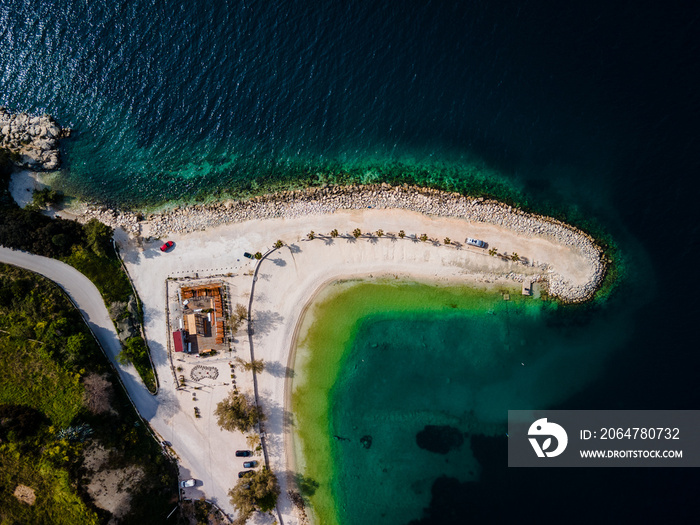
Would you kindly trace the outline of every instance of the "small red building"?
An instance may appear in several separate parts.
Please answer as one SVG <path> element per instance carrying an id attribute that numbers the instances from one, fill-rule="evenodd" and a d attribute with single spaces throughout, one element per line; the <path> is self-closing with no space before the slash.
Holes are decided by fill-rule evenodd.
<path id="1" fill-rule="evenodd" d="M 173 337 L 174 348 L 175 352 L 183 352 L 183 344 L 184 336 L 183 331 L 179 330 L 172 333 Z"/>

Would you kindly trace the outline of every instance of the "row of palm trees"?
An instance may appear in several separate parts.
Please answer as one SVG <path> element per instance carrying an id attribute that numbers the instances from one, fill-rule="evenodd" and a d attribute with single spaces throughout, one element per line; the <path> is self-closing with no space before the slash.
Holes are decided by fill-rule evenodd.
<path id="1" fill-rule="evenodd" d="M 510 256 L 506 253 L 500 254 L 497 248 L 490 248 L 488 252 L 490 256 L 498 256 L 517 262 L 522 259 L 517 252 L 513 252 Z M 371 237 L 373 234 L 380 238 L 386 235 L 393 237 L 392 233 L 386 234 L 381 228 L 375 231 L 377 232 L 365 234 Z M 364 235 L 359 228 L 355 228 L 351 235 L 356 239 Z M 449 237 L 445 237 L 442 242 L 446 245 L 452 245 L 459 246 L 460 244 L 452 241 Z M 419 236 L 414 236 L 422 242 L 426 242 L 430 240 L 427 234 L 424 233 Z M 332 238 L 336 238 L 340 235 L 338 229 L 332 229 L 328 235 Z M 278 240 L 274 243 L 273 247 L 277 249 L 281 248 L 284 244 L 283 240 Z M 312 230 L 307 235 L 308 240 L 314 240 L 318 235 Z M 406 234 L 404 230 L 400 230 L 397 235 L 401 239 L 405 238 Z M 259 259 L 258 252 L 254 255 Z M 439 242 L 435 239 L 432 239 L 433 242 Z"/>

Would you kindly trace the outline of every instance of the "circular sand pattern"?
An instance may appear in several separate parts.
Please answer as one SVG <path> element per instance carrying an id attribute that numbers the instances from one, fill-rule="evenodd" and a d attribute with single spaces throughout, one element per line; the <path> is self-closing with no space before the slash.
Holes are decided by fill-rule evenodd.
<path id="1" fill-rule="evenodd" d="M 219 374 L 218 368 L 213 367 L 200 365 L 196 365 L 191 371 L 191 379 L 197 381 L 207 378 L 212 379 L 217 379 Z"/>

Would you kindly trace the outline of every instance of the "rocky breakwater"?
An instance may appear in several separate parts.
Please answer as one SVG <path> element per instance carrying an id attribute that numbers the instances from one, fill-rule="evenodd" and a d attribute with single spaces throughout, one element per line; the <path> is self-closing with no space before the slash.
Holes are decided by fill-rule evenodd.
<path id="1" fill-rule="evenodd" d="M 172 233 L 189 233 L 232 222 L 271 218 L 291 218 L 330 213 L 343 209 L 390 208 L 410 210 L 434 216 L 462 218 L 471 221 L 489 223 L 507 228 L 525 237 L 542 237 L 575 249 L 587 266 L 590 277 L 585 284 L 574 284 L 558 273 L 555 268 L 545 265 L 542 277 L 549 285 L 549 294 L 567 302 L 580 302 L 590 299 L 598 288 L 604 276 L 606 267 L 602 251 L 593 238 L 584 232 L 550 217 L 527 213 L 499 202 L 466 196 L 453 192 L 448 192 L 408 185 L 396 186 L 378 184 L 366 185 L 333 186 L 283 192 L 255 197 L 245 201 L 230 201 L 176 208 L 166 212 L 149 215 L 146 220 L 139 214 L 89 206 L 82 219 L 95 218 L 113 227 L 121 227 L 133 234 L 143 233 L 153 237 L 164 237 Z M 522 280 L 522 276 L 516 276 L 515 280 Z"/>
<path id="2" fill-rule="evenodd" d="M 32 116 L 26 113 L 11 113 L 6 108 L 0 107 L 0 148 L 4 148 L 19 155 L 18 162 L 23 167 L 36 170 L 55 170 L 60 166 L 59 140 L 70 135 L 70 129 L 62 128 L 50 115 Z"/>

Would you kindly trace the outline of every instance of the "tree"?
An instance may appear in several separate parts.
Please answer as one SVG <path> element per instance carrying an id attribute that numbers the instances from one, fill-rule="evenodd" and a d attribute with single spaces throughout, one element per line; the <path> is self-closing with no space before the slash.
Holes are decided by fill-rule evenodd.
<path id="1" fill-rule="evenodd" d="M 244 304 L 238 303 L 234 308 L 234 317 L 239 321 L 246 319 L 248 315 L 248 311 Z"/>
<path id="2" fill-rule="evenodd" d="M 106 374 L 91 373 L 83 379 L 84 391 L 84 400 L 89 411 L 95 414 L 102 414 L 110 411 L 114 392 L 112 383 L 106 379 Z"/>
<path id="3" fill-rule="evenodd" d="M 65 345 L 63 348 L 63 354 L 66 364 L 71 367 L 78 365 L 83 362 L 86 356 L 91 350 L 87 338 L 84 333 L 72 334 L 67 339 Z"/>
<path id="4" fill-rule="evenodd" d="M 258 260 L 262 259 L 262 253 L 260 252 L 256 252 L 254 256 L 256 260 Z"/>
<path id="5" fill-rule="evenodd" d="M 278 249 L 282 247 L 284 245 L 283 241 L 278 239 L 275 243 L 274 246 L 274 248 Z"/>
<path id="6" fill-rule="evenodd" d="M 245 371 L 251 371 L 258 374 L 263 372 L 265 365 L 263 360 L 255 360 L 248 362 L 244 360 L 239 357 L 236 358 L 237 363 L 241 365 Z"/>
<path id="7" fill-rule="evenodd" d="M 490 256 L 495 256 L 499 253 L 498 252 L 497 248 L 493 247 L 495 248 L 490 248 L 488 252 Z"/>
<path id="8" fill-rule="evenodd" d="M 422 242 L 426 242 L 428 239 L 428 238 L 427 234 L 421 234 L 420 239 Z"/>
<path id="9" fill-rule="evenodd" d="M 355 239 L 359 238 L 362 234 L 361 230 L 359 228 L 355 228 L 353 231 L 353 235 Z"/>
<path id="10" fill-rule="evenodd" d="M 400 230 L 398 234 L 399 237 L 403 239 L 406 235 L 404 230 Z"/>
<path id="11" fill-rule="evenodd" d="M 382 229 L 378 229 L 376 232 L 377 237 L 381 237 L 385 234 L 384 233 Z"/>
<path id="12" fill-rule="evenodd" d="M 94 253 L 100 257 L 107 257 L 110 252 L 110 243 L 112 238 L 113 230 L 112 228 L 100 222 L 96 219 L 92 219 L 84 225 L 84 229 L 87 239 L 87 245 Z"/>
<path id="13" fill-rule="evenodd" d="M 247 432 L 261 421 L 264 420 L 264 416 L 259 407 L 249 402 L 243 394 L 232 391 L 227 398 L 217 404 L 215 412 L 219 426 L 225 430 Z"/>
<path id="14" fill-rule="evenodd" d="M 249 448 L 256 450 L 261 446 L 261 442 L 260 437 L 257 433 L 251 433 L 246 436 L 246 442 Z"/>
<path id="15" fill-rule="evenodd" d="M 520 259 L 519 255 L 515 252 L 513 252 L 513 254 L 511 256 L 511 260 L 515 262 L 519 261 Z"/>
<path id="16" fill-rule="evenodd" d="M 309 240 L 313 240 L 315 237 L 315 233 L 312 229 L 307 235 L 307 236 Z"/>
<path id="17" fill-rule="evenodd" d="M 338 237 L 339 233 L 337 229 L 333 229 L 330 233 L 330 235 L 333 239 L 334 238 Z"/>
<path id="18" fill-rule="evenodd" d="M 276 477 L 273 472 L 264 467 L 260 470 L 254 472 L 246 477 L 239 479 L 236 485 L 228 493 L 231 503 L 239 511 L 241 523 L 244 523 L 254 510 L 258 510 L 262 512 L 268 512 L 274 509 L 280 493 L 279 485 Z"/>
<path id="19" fill-rule="evenodd" d="M 446 237 L 443 242 L 444 242 L 445 245 L 450 245 L 451 243 L 451 239 L 448 237 Z"/>

